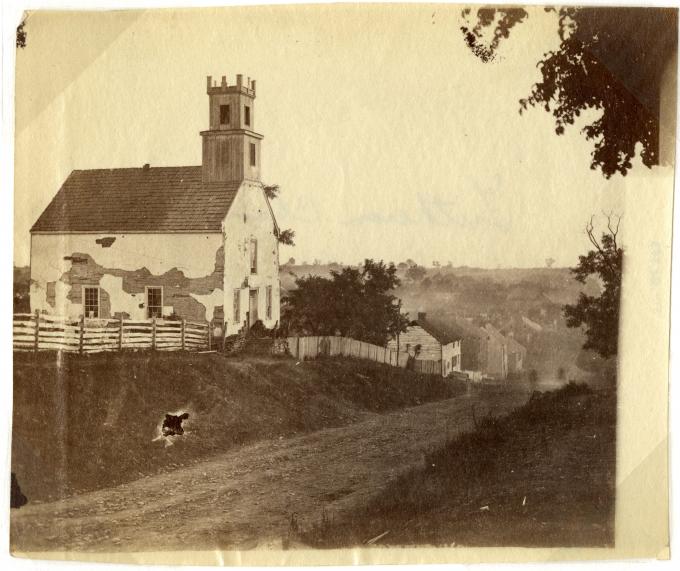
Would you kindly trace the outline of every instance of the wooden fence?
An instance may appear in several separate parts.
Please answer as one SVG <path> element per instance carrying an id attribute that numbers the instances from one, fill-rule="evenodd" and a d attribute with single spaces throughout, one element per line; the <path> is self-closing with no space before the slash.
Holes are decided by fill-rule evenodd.
<path id="1" fill-rule="evenodd" d="M 151 349 L 168 351 L 179 350 L 197 351 L 210 349 L 212 332 L 209 324 L 174 320 L 152 319 L 144 321 L 138 321 L 118 319 L 74 319 L 37 313 L 33 314 L 14 314 L 13 325 L 13 350 L 18 351 L 32 351 L 51 350 L 87 353 L 106 351 L 119 351 L 125 349 Z"/>
<path id="2" fill-rule="evenodd" d="M 424 360 L 416 359 L 413 363 L 413 371 L 424 374 L 439 375 L 440 377 L 442 373 L 441 368 L 441 361 L 428 360 Z"/>
<path id="3" fill-rule="evenodd" d="M 405 368 L 408 361 L 408 356 L 405 352 L 398 355 L 396 351 L 350 338 L 337 336 L 312 336 L 310 337 L 288 337 L 288 346 L 290 354 L 300 360 L 316 358 L 320 355 L 335 356 L 339 355 L 365 359 L 394 366 Z"/>

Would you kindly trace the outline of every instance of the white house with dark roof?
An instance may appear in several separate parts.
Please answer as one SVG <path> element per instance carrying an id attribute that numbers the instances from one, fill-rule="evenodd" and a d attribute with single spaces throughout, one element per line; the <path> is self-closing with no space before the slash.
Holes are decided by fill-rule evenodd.
<path id="1" fill-rule="evenodd" d="M 236 334 L 245 324 L 260 321 L 272 328 L 280 319 L 280 292 L 278 262 L 278 227 L 260 179 L 260 144 L 262 136 L 254 131 L 256 82 L 238 75 L 236 85 L 228 85 L 224 76 L 219 85 L 208 76 L 209 130 L 202 132 L 203 150 L 201 166 L 74 170 L 31 229 L 31 309 L 69 317 L 143 319 L 174 316 L 191 320 L 204 320 L 226 325 L 226 334 Z"/>
<path id="2" fill-rule="evenodd" d="M 455 371 L 461 371 L 462 358 L 461 353 L 461 337 L 431 323 L 424 312 L 418 312 L 418 318 L 410 323 L 406 331 L 400 334 L 398 338 L 392 339 L 387 343 L 388 348 L 410 356 L 416 360 L 441 362 L 441 374 L 445 377 Z"/>

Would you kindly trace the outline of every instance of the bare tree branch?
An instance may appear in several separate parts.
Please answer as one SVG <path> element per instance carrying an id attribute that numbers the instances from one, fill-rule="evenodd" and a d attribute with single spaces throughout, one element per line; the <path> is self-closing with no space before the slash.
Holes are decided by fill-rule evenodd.
<path id="1" fill-rule="evenodd" d="M 607 226 L 610 233 L 612 237 L 615 249 L 618 249 L 617 236 L 621 219 L 621 215 L 616 216 L 617 220 L 616 221 L 616 226 L 614 229 L 612 226 L 612 218 L 615 216 L 612 210 L 609 214 L 604 213 L 607 219 Z"/>

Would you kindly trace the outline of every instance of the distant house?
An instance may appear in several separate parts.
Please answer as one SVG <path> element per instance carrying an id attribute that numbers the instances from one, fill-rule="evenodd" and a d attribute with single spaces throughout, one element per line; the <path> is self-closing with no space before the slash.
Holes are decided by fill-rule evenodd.
<path id="1" fill-rule="evenodd" d="M 511 335 L 506 335 L 505 338 L 507 342 L 508 358 L 508 374 L 514 374 L 521 373 L 524 369 L 524 364 L 526 359 L 527 349 L 521 344 Z"/>
<path id="2" fill-rule="evenodd" d="M 485 372 L 497 378 L 506 379 L 508 374 L 508 348 L 507 339 L 494 327 L 490 324 L 486 324 L 483 329 L 488 334 L 487 345 L 487 367 Z"/>
<path id="3" fill-rule="evenodd" d="M 419 312 L 417 320 L 411 322 L 406 332 L 400 334 L 398 339 L 393 339 L 388 342 L 388 348 L 410 356 L 416 360 L 441 362 L 442 376 L 446 377 L 454 371 L 461 371 L 461 341 L 460 337 L 436 326 L 429 321 L 424 312 Z"/>
<path id="4" fill-rule="evenodd" d="M 477 372 L 500 379 L 506 379 L 508 372 L 508 357 L 507 342 L 504 336 L 497 330 L 490 325 L 479 327 L 467 320 L 459 319 L 450 321 L 436 320 L 435 325 L 449 334 L 461 339 L 462 371 Z"/>

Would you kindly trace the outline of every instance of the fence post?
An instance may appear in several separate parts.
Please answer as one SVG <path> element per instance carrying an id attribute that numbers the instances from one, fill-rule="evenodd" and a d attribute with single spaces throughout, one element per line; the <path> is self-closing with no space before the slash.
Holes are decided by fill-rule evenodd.
<path id="1" fill-rule="evenodd" d="M 84 345 L 84 315 L 80 315 L 79 332 L 79 353 L 81 354 L 83 353 Z"/>
<path id="2" fill-rule="evenodd" d="M 123 340 L 123 323 L 124 319 L 122 313 L 119 319 L 119 329 L 118 350 L 122 352 Z"/>
<path id="3" fill-rule="evenodd" d="M 185 348 L 185 336 L 186 320 L 182 318 L 181 327 L 181 348 L 184 352 Z"/>
<path id="4" fill-rule="evenodd" d="M 35 322 L 34 345 L 34 351 L 37 352 L 39 348 L 39 339 L 40 317 L 40 313 L 38 309 L 36 309 L 35 312 Z"/>
<path id="5" fill-rule="evenodd" d="M 156 348 L 156 318 L 155 314 L 152 318 L 152 349 L 155 350 Z"/>

